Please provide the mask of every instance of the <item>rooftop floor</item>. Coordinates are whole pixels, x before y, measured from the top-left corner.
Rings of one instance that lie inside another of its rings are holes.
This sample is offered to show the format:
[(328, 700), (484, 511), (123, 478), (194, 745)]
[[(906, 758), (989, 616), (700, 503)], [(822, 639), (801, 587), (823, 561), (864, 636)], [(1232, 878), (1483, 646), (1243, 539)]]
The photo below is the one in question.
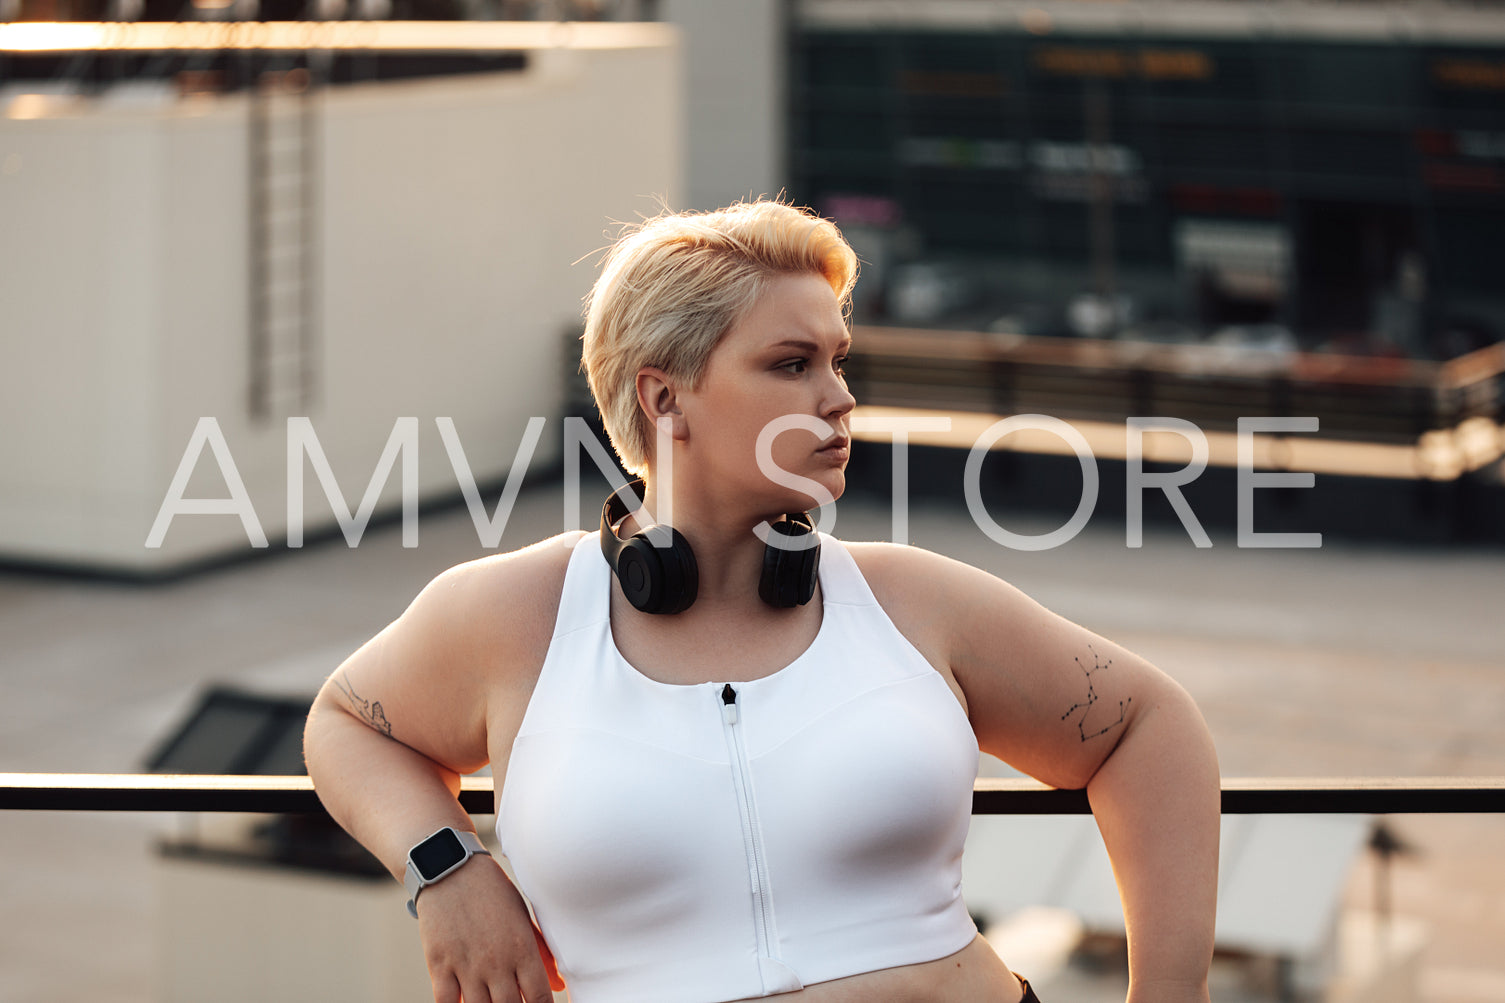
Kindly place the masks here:
[[(1505, 617), (1505, 553), (1331, 543), (1318, 550), (1241, 550), (1217, 534), (1210, 550), (1197, 550), (1181, 532), (1147, 527), (1143, 549), (1126, 548), (1122, 526), (1091, 527), (1062, 548), (1036, 553), (1008, 551), (981, 534), (960, 504), (915, 503), (909, 514), (909, 541), (967, 560), (1003, 576), (1049, 607), (1143, 654), (1181, 681), (1199, 702), (1217, 739), (1224, 775), (1505, 775)], [(456, 508), (422, 518), (419, 548), (402, 549), (396, 526), (372, 530), (355, 550), (337, 541), (234, 564), (175, 582), (145, 587), (38, 575), (0, 574), (0, 670), (7, 698), (0, 706), (0, 771), (130, 772), (193, 704), (199, 688), (214, 681), (283, 694), (311, 693), (344, 656), (397, 615), (425, 582), (444, 568), (483, 553), (467, 513)], [(159, 816), (13, 813), (0, 819), (0, 855), (35, 862), (11, 875), (0, 931), (0, 1000), (60, 1003), (92, 998), (139, 1003), (153, 999), (151, 843), (181, 820)], [(1505, 1002), (1505, 816), (1399, 816), (1394, 828), (1422, 851), (1394, 866), (1395, 911), (1425, 921), (1431, 935), (1421, 982), (1427, 1003)], [(558, 482), (541, 477), (521, 494), (502, 543), (505, 549), (593, 521), (591, 490), (577, 515), (566, 517)], [(892, 537), (887, 498), (852, 497), (838, 507), (837, 535), (854, 540)], [(1372, 905), (1372, 878), (1362, 861), (1348, 883), (1350, 906)], [(1020, 516), (1014, 532), (1043, 532), (1055, 527)]]

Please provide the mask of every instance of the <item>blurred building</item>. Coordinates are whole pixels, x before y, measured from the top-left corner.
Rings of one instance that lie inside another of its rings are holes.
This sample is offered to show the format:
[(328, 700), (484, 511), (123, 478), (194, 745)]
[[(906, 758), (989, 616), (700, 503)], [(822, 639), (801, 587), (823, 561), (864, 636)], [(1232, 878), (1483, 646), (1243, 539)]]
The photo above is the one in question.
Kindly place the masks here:
[[(142, 548), (179, 462), (201, 416), (216, 416), (271, 539), (287, 530), (286, 417), (309, 416), (335, 470), (365, 480), (402, 415), (422, 415), (422, 454), (449, 453), (429, 416), (453, 415), (482, 487), (505, 479), (525, 421), (569, 407), (563, 381), (516, 381), (500, 394), (490, 373), (558, 364), (557, 336), (576, 321), (589, 270), (541, 272), (603, 246), (608, 222), (669, 206), (699, 209), (779, 191), (838, 220), (863, 259), (854, 319), (923, 330), (914, 340), (865, 332), (849, 371), (863, 403), (989, 415), (1035, 412), (1089, 422), (1121, 448), (1125, 417), (1166, 414), (1230, 435), (1241, 416), (1312, 416), (1327, 442), (1321, 463), (1271, 441), (1291, 469), (1350, 476), (1365, 499), (1376, 476), (1407, 483), (1375, 532), (1435, 521), (1435, 535), (1498, 530), (1491, 512), (1505, 479), (1505, 302), (1494, 245), (1505, 230), (1505, 6), (975, 0), (643, 0), (558, 2), (374, 0), (109, 0), (0, 0), (0, 18), (120, 17), (144, 32), (168, 17), (208, 31), (195, 46), (0, 46), (0, 286), (3, 332), (23, 364), (0, 376), (5, 407), (33, 430), (0, 446), (10, 486), (0, 497), (0, 554), (28, 561), (141, 570), (178, 567), (248, 541), (234, 516), (178, 520), (160, 551)], [(648, 32), (641, 48), (588, 44), (553, 17), (674, 24), (573, 26)], [(419, 490), (426, 503), (465, 491), (443, 462), (424, 461)], [(306, 506), (327, 531), (350, 524), (305, 478)], [(224, 494), (207, 455), (185, 498)], [(372, 503), (384, 515), (398, 506), (395, 476)], [(542, 206), (568, 209), (568, 225), (538, 223)], [(322, 25), (253, 25), (256, 18), (323, 19)], [(1352, 526), (1344, 495), (1332, 519)], [(1211, 462), (1232, 472), (1231, 446)], [(244, 44), (270, 30), (283, 42)]]
[(939, 326), (996, 326), (1025, 333), (1099, 335), (1117, 332), (1153, 341), (1199, 340), (1218, 329), (1238, 328), (1247, 340), (1292, 338), (1299, 348), (1438, 359), (1454, 357), (1505, 336), (1505, 292), (1498, 263), (1505, 226), (1505, 7), (1353, 4), (980, 2), (893, 3), (858, 0), (802, 0), (792, 6), (790, 79), (790, 192), (842, 221), (864, 244), (870, 273), (862, 303), (872, 317)]
[(0, 25), (0, 340), (10, 364), (0, 368), (0, 560), (136, 575), (161, 574), (338, 529), (353, 547), (371, 518), (401, 511), (417, 542), (416, 507), (504, 481), (512, 470), (559, 462), (566, 358), (594, 272), (585, 261), (607, 244), (612, 223), (681, 199), (683, 148), (679, 34), (663, 24), (434, 23)]
[[(867, 274), (859, 292), (859, 317), (907, 324), (1189, 343), (1216, 335), (1242, 345), (1442, 360), (1505, 338), (1505, 299), (1494, 264), (1498, 234), (1505, 232), (1505, 3), (1222, 3), (1215, 0), (1140, 0), (1111, 4), (1063, 0), (264, 0), (0, 0), (0, 18), (153, 20), (503, 19), (660, 20), (675, 24), (684, 36), (685, 186), (677, 207), (703, 208), (780, 191), (837, 219), (859, 247)], [(0, 58), (0, 81), (99, 79), (100, 67), (68, 57), (47, 61)], [(397, 60), (336, 60), (335, 77), (386, 77)], [(400, 72), (433, 75), (457, 71), (452, 58)], [(107, 73), (139, 80), (144, 65), (116, 66)]]

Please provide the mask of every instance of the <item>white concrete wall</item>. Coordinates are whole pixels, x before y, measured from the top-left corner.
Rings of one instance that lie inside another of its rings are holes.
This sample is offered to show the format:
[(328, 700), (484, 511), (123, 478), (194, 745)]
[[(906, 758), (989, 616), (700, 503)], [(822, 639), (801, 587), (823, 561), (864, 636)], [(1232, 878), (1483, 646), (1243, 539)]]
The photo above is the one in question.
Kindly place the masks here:
[(781, 0), (666, 0), (660, 5), (661, 17), (682, 29), (685, 35), (688, 126), (688, 201), (678, 208), (713, 209), (738, 199), (775, 194), (785, 185), (785, 134), (784, 91), (786, 51)]
[(276, 1000), (315, 1000), (325, 1003), (409, 1003), (432, 997), (416, 923), (405, 913), (402, 890), (391, 880), (354, 878), (245, 862), (158, 856), (155, 861), (154, 908), (158, 999), (163, 1003), (253, 1003)]
[[(664, 28), (657, 44), (629, 48), (534, 51), (527, 72), (334, 88), (322, 92), (316, 393), (308, 414), (353, 512), (398, 416), (420, 419), (419, 475), (424, 498), (457, 494), (457, 483), (433, 420), (452, 416), (478, 480), (505, 476), (529, 416), (546, 416), (551, 430), (538, 460), (552, 461), (562, 406), (561, 341), (594, 277), (593, 259), (571, 264), (607, 242), (610, 223), (653, 210), (655, 197), (682, 204), (683, 115), (680, 58), (674, 30)], [(145, 573), (247, 551), (247, 535), (235, 515), (179, 515), (156, 550), (143, 545), (200, 416), (216, 417), (264, 529), (275, 544), (287, 529), (285, 422), (254, 422), (248, 413), (249, 321), (248, 102), (242, 95), (132, 109), (94, 101), (46, 118), (0, 120), (0, 559)], [(206, 450), (186, 497), (226, 497), (225, 483)], [(311, 468), (305, 468), (308, 533), (335, 522)], [(394, 472), (379, 507), (397, 508), (401, 478)]]

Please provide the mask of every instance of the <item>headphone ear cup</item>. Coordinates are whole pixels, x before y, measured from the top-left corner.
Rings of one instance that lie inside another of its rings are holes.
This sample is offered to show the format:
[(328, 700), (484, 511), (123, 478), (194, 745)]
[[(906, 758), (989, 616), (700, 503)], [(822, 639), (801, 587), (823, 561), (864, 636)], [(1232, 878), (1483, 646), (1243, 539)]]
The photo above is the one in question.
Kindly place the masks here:
[[(813, 596), (817, 580), (820, 544), (817, 538), (809, 541), (810, 545), (799, 549), (778, 547), (769, 536), (771, 541), (765, 544), (762, 573), (759, 585), (759, 594), (764, 602), (777, 608), (790, 608), (808, 603)], [(798, 539), (814, 532), (807, 517), (790, 515), (784, 522), (771, 525), (769, 531), (787, 539)]]
[(698, 592), (698, 565), (688, 541), (677, 531), (670, 528), (670, 547), (661, 549), (649, 547), (658, 561), (662, 585), (659, 598), (659, 608), (653, 611), (669, 614), (684, 612), (694, 601)]
[[(617, 536), (614, 526), (628, 514), (627, 501), (615, 491), (604, 503), (600, 531), (601, 551), (628, 600), (639, 611), (656, 614), (682, 612), (694, 602), (698, 591), (698, 567), (690, 544), (681, 534), (669, 527), (670, 540), (667, 547), (655, 547), (652, 540), (661, 534), (653, 530), (638, 533), (625, 540)], [(628, 485), (641, 501), (644, 493), (643, 481), (639, 480)]]
[(646, 612), (657, 612), (663, 600), (663, 575), (658, 556), (651, 544), (640, 535), (624, 542), (617, 556), (613, 569), (625, 596), (636, 609)]
[(803, 605), (809, 602), (814, 595), (818, 580), (818, 571), (820, 552), (820, 545), (818, 537), (813, 545), (792, 555), (795, 559), (797, 570), (791, 581), (792, 597), (795, 605)]

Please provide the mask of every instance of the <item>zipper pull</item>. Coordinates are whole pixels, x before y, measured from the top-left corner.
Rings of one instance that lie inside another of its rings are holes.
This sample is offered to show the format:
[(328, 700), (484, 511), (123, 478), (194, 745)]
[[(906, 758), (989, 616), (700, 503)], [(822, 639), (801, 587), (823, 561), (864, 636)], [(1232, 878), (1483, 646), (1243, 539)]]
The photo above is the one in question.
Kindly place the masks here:
[(736, 699), (737, 693), (728, 682), (724, 687), (721, 693), (723, 722), (729, 725), (737, 724), (738, 715)]

